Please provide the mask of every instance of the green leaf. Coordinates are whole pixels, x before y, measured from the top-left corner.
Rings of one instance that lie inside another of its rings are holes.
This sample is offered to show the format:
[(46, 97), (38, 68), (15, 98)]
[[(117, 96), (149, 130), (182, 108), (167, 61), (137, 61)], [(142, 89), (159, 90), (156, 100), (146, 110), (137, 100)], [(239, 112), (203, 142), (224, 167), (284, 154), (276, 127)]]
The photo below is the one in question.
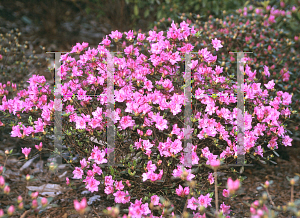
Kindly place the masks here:
[(29, 116), (28, 121), (30, 124), (32, 121), (32, 116)]
[(275, 151), (273, 149), (273, 153), (277, 156), (279, 157), (279, 154)]
[(245, 7), (251, 2), (249, 0), (245, 2), (244, 7)]
[(263, 164), (266, 164), (266, 162), (262, 160), (258, 160)]
[(157, 18), (158, 20), (162, 18), (162, 11), (161, 10), (157, 12)]
[(300, 12), (299, 13), (298, 11), (297, 16), (300, 21)]
[(138, 16), (139, 12), (139, 9), (137, 5), (135, 3), (134, 8), (134, 15), (137, 16)]
[(146, 9), (144, 13), (144, 18), (147, 18), (149, 15), (149, 11), (150, 13), (149, 9)]
[(88, 15), (90, 12), (90, 7), (86, 7), (86, 8), (85, 10)]

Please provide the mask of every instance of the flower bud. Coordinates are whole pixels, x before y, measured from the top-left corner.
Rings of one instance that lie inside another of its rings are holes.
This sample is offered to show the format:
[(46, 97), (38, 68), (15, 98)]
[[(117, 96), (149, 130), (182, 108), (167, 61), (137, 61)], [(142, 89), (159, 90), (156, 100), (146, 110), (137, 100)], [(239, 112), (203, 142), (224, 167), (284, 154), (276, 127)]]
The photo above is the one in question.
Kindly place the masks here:
[(3, 176), (0, 176), (0, 188), (4, 188), (5, 185), (5, 181)]
[(3, 191), (5, 194), (9, 194), (10, 192), (10, 187), (9, 186), (5, 186), (3, 190)]
[(23, 202), (20, 202), (18, 206), (19, 211), (20, 210), (23, 210), (24, 208), (24, 206)]
[(263, 193), (262, 199), (265, 200), (267, 200), (267, 193)]
[(196, 183), (193, 179), (191, 182), (190, 180), (190, 187), (193, 188), (195, 187)]
[(110, 214), (114, 217), (117, 217), (118, 216), (120, 211), (119, 212), (119, 208), (115, 207), (112, 209), (112, 213)]
[(250, 207), (250, 213), (252, 214), (256, 214), (256, 209), (252, 207)]
[(36, 199), (35, 198), (32, 202), (32, 208), (34, 209), (38, 207), (38, 203)]
[(43, 197), (41, 200), (41, 203), (44, 208), (48, 203), (48, 202), (47, 198)]
[(28, 173), (25, 178), (27, 182), (28, 181), (29, 181), (31, 177)]
[(291, 186), (292, 185), (295, 185), (295, 180), (292, 178), (290, 181)]
[(54, 171), (57, 167), (55, 163), (51, 162), (53, 163), (50, 163), (49, 168), (50, 171)]
[(19, 195), (17, 199), (17, 203), (21, 203), (23, 199), (22, 196)]
[(9, 216), (13, 215), (13, 214), (15, 210), (14, 206), (12, 205), (8, 208), (7, 213)]
[(182, 175), (185, 180), (188, 175), (188, 172), (186, 171), (185, 170), (182, 174)]
[(205, 211), (206, 209), (202, 204), (199, 209), (201, 215), (202, 213), (202, 216)]
[(265, 184), (265, 188), (268, 188), (269, 186), (269, 181), (266, 181)]
[(38, 197), (39, 192), (35, 192), (31, 193), (31, 198), (34, 199)]
[(183, 218), (188, 218), (189, 217), (189, 213), (186, 211), (184, 211), (183, 214)]

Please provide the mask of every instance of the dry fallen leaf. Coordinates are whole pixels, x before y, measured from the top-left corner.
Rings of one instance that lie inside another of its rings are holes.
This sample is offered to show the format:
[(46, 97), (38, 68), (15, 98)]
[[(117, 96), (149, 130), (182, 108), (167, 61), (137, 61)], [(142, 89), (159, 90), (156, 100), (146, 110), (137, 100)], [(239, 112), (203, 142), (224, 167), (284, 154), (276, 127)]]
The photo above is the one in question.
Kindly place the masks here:
[(57, 184), (45, 184), (41, 186), (27, 186), (26, 188), (31, 191), (35, 191), (39, 192), (40, 195), (46, 195), (52, 197), (56, 196), (57, 195), (62, 194), (62, 192), (64, 189), (64, 188)]

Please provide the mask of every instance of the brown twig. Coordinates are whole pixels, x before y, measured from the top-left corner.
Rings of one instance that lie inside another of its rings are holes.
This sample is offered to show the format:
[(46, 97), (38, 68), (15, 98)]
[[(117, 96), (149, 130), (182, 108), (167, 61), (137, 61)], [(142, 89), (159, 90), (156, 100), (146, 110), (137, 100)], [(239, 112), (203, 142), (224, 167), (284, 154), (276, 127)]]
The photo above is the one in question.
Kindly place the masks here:
[(272, 200), (272, 199), (267, 188), (266, 187), (266, 191), (270, 200), (270, 201), (274, 208), (276, 208), (276, 207), (273, 201)]
[(291, 190), (291, 202), (294, 202), (294, 193), (293, 195), (294, 189), (294, 185), (292, 185)]
[(22, 214), (20, 218), (25, 218), (26, 216), (30, 211), (31, 210), (28, 210), (26, 211)]
[(216, 209), (216, 214), (218, 214), (218, 207), (219, 209), (218, 204), (218, 195), (217, 180), (217, 172), (215, 169), (214, 173), (215, 183), (215, 195)]

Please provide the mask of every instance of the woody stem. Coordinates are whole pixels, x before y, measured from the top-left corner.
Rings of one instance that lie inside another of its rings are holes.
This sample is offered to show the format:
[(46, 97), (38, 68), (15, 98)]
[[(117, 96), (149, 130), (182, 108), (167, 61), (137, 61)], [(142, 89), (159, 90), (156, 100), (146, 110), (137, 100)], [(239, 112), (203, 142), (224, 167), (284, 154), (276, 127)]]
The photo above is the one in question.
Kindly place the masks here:
[(218, 171), (214, 170), (215, 185), (215, 199), (216, 205), (215, 203), (216, 207), (216, 215), (218, 212), (218, 195), (217, 180), (217, 172)]

